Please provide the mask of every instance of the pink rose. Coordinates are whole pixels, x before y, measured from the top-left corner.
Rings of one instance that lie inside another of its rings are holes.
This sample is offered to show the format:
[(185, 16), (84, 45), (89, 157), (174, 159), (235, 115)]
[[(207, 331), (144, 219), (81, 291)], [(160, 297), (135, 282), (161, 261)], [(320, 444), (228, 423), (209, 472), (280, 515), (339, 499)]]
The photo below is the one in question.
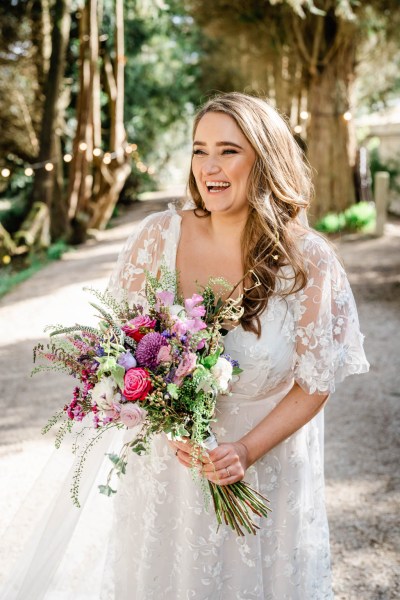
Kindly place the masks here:
[(138, 315), (131, 320), (127, 322), (128, 323), (121, 328), (127, 336), (132, 338), (138, 342), (150, 329), (154, 328), (156, 324), (156, 320), (152, 319), (147, 315)]
[(189, 352), (184, 355), (177, 368), (175, 374), (174, 379), (174, 383), (180, 384), (183, 378), (194, 370), (196, 366), (196, 362), (197, 358), (195, 353)]
[(146, 411), (141, 408), (137, 403), (133, 404), (126, 404), (121, 407), (120, 416), (121, 421), (126, 427), (131, 428), (138, 426), (144, 419), (146, 415)]
[(132, 368), (125, 373), (124, 382), (124, 389), (123, 394), (128, 401), (144, 400), (152, 389), (152, 385), (150, 379), (148, 371), (142, 368)]

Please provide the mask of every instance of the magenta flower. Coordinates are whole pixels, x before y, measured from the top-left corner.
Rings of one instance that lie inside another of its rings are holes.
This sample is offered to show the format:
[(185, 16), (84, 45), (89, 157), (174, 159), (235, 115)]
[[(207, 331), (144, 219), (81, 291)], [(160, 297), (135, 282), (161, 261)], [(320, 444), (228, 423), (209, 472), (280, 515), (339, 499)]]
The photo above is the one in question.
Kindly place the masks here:
[(137, 342), (145, 336), (146, 330), (151, 329), (156, 325), (156, 320), (152, 319), (147, 315), (138, 315), (131, 320), (125, 325), (121, 328), (127, 336), (133, 338)]
[(136, 359), (139, 365), (154, 369), (159, 365), (158, 354), (162, 346), (167, 346), (168, 344), (167, 340), (159, 333), (153, 332), (145, 335), (139, 342), (136, 349)]

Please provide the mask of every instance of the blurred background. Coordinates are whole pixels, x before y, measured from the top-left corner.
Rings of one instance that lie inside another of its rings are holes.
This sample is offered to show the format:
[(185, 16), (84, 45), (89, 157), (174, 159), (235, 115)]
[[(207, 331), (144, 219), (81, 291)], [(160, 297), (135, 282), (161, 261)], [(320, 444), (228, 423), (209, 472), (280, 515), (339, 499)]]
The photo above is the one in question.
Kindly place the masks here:
[[(184, 197), (191, 156), (191, 121), (197, 106), (219, 91), (242, 91), (268, 98), (287, 121), (313, 168), (315, 196), (309, 216), (313, 226), (335, 240), (345, 264), (357, 301), (372, 372), (341, 387), (328, 405), (326, 444), (327, 496), (332, 535), (334, 582), (337, 599), (388, 599), (400, 597), (400, 585), (396, 566), (399, 550), (399, 478), (398, 465), (400, 281), (400, 8), (399, 0), (209, 0), (1, 0), (0, 9), (0, 389), (0, 473), (5, 483), (0, 491), (0, 533), (6, 529), (51, 452), (52, 440), (41, 440), (40, 428), (65, 401), (72, 382), (53, 375), (30, 380), (31, 349), (38, 340), (45, 342), (44, 327), (51, 323), (86, 322), (92, 318), (82, 286), (104, 287), (123, 241), (146, 213), (166, 208), (168, 201)], [(6, 571), (10, 547), (0, 550), (0, 578)]]

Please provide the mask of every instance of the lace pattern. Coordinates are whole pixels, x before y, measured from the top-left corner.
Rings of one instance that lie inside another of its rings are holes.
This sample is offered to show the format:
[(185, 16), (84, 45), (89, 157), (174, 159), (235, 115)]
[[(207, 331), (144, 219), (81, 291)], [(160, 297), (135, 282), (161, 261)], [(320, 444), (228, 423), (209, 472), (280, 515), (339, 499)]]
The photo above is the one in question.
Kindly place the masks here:
[[(149, 457), (132, 456), (124, 479), (115, 500), (114, 563), (115, 598), (119, 600), (150, 600), (163, 597), (169, 600), (327, 600), (332, 598), (330, 575), (329, 536), (324, 501), (323, 449), (323, 412), (249, 468), (245, 479), (270, 498), (272, 514), (262, 525), (258, 536), (239, 539), (227, 528), (221, 527), (217, 533), (213, 511), (206, 508), (199, 482), (175, 460), (163, 437), (155, 438)], [(335, 391), (335, 384), (347, 375), (368, 370), (353, 296), (344, 271), (328, 244), (315, 233), (311, 232), (301, 241), (310, 279), (305, 289), (284, 299), (277, 294), (272, 297), (262, 316), (262, 333), (259, 339), (239, 326), (225, 337), (225, 351), (238, 360), (244, 371), (233, 385), (230, 395), (218, 399), (216, 432), (220, 442), (236, 440), (262, 420), (288, 392), (296, 380), (307, 393)], [(132, 302), (143, 302), (145, 267), (156, 273), (163, 258), (171, 269), (175, 268), (181, 218), (173, 209), (147, 217), (127, 242), (108, 286), (117, 296), (123, 289)]]

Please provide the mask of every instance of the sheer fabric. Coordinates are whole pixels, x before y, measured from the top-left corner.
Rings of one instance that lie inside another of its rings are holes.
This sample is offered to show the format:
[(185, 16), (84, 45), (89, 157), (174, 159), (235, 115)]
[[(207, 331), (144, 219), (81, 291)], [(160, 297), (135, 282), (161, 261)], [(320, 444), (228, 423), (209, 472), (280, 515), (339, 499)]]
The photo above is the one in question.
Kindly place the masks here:
[[(331, 598), (329, 538), (324, 502), (323, 453), (323, 414), (321, 413), (299, 431), (266, 455), (248, 470), (245, 479), (270, 498), (272, 515), (261, 524), (258, 536), (240, 539), (223, 526), (217, 533), (212, 510), (205, 509), (200, 485), (173, 457), (164, 439), (155, 439), (149, 458), (132, 457), (126, 478), (116, 499), (115, 539), (116, 599), (155, 599), (161, 596), (171, 600), (199, 599), (203, 600), (262, 599), (319, 600)], [(300, 240), (308, 269), (309, 280), (306, 289), (285, 299), (275, 293), (262, 317), (262, 333), (260, 338), (238, 326), (225, 337), (225, 351), (238, 360), (244, 371), (232, 389), (232, 395), (219, 398), (216, 431), (219, 442), (236, 440), (263, 419), (289, 391), (296, 380), (307, 393), (335, 391), (335, 383), (349, 374), (366, 372), (369, 366), (364, 354), (355, 304), (344, 270), (327, 243), (311, 231)], [(142, 224), (139, 235), (128, 240), (111, 281), (111, 290), (125, 290), (132, 301), (139, 301), (143, 291), (143, 270), (149, 263), (155, 273), (163, 259), (174, 269), (182, 218), (173, 210), (148, 217)], [(290, 275), (290, 269), (286, 267), (282, 275)], [(288, 285), (282, 278), (280, 286)]]
[[(150, 454), (144, 457), (130, 456), (127, 472), (113, 501), (100, 497), (94, 488), (67, 552), (54, 577), (54, 572), (71, 533), (58, 535), (57, 519), (62, 520), (69, 496), (64, 489), (65, 501), (44, 541), (47, 546), (47, 563), (39, 562), (43, 571), (38, 579), (37, 562), (26, 559), (21, 573), (17, 574), (1, 600), (26, 600), (21, 590), (37, 579), (33, 598), (51, 600), (63, 599), (142, 600), (264, 600), (326, 600), (332, 598), (328, 526), (324, 503), (323, 444), (323, 411), (315, 418), (249, 468), (245, 479), (269, 498), (272, 512), (268, 519), (261, 521), (258, 535), (238, 538), (225, 526), (216, 531), (216, 521), (211, 507), (206, 508), (200, 483), (176, 460), (162, 435), (154, 440)], [(369, 366), (364, 354), (355, 303), (344, 270), (327, 243), (312, 231), (299, 239), (310, 277), (306, 289), (284, 298), (274, 293), (262, 317), (262, 332), (260, 338), (238, 327), (225, 336), (225, 351), (240, 362), (243, 372), (232, 387), (231, 395), (218, 398), (215, 432), (220, 442), (237, 440), (258, 423), (283, 399), (296, 381), (307, 393), (335, 391), (335, 384), (349, 374), (366, 372)], [(130, 302), (144, 304), (144, 269), (157, 273), (162, 261), (174, 270), (182, 218), (173, 208), (146, 218), (126, 242), (108, 287), (117, 297), (127, 293)], [(283, 277), (277, 281), (277, 292), (288, 283)], [(57, 548), (58, 561), (52, 561), (52, 547)], [(101, 462), (103, 447), (92, 460)], [(290, 268), (284, 267), (281, 276), (290, 276)], [(126, 431), (125, 437), (130, 440), (132, 432)]]

